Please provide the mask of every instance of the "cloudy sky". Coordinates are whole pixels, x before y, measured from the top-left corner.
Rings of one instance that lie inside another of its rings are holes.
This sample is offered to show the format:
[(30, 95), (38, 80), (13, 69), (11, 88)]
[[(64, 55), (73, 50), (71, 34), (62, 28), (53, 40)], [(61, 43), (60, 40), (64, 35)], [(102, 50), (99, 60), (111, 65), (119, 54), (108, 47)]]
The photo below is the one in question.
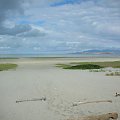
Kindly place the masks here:
[(45, 53), (49, 54), (58, 53), (68, 53), (81, 51), (93, 49), (120, 49), (120, 0), (0, 0), (0, 54), (22, 54)]

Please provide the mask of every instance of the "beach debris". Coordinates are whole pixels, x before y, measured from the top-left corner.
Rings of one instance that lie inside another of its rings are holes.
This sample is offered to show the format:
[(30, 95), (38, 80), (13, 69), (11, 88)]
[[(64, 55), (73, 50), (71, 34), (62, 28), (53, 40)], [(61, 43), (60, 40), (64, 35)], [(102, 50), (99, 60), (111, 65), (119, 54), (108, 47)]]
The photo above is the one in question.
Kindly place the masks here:
[(80, 102), (73, 103), (72, 107), (73, 106), (77, 106), (82, 104), (95, 103), (107, 102), (112, 103), (112, 100), (101, 100), (97, 101), (92, 101)]
[(100, 115), (94, 115), (82, 117), (72, 118), (66, 120), (109, 120), (114, 119), (112, 120), (117, 120), (118, 116), (118, 113), (114, 112), (111, 112), (113, 113), (109, 113)]
[(17, 100), (16, 103), (24, 102), (35, 101), (46, 101), (46, 97), (41, 97), (43, 98), (37, 98), (29, 99), (21, 100)]
[(116, 91), (115, 97), (116, 97), (120, 96), (120, 93), (117, 93)]

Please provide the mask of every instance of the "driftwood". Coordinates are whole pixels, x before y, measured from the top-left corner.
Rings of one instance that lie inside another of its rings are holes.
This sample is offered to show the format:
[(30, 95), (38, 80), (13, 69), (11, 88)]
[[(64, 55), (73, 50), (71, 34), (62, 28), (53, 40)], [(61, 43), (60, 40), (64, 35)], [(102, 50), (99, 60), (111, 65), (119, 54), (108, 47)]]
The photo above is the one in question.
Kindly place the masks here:
[(46, 101), (46, 97), (41, 97), (43, 98), (36, 98), (23, 100), (17, 100), (16, 103), (23, 102), (36, 101)]
[(101, 100), (99, 101), (93, 101), (81, 102), (73, 103), (73, 106), (77, 106), (82, 104), (95, 103), (107, 102), (112, 103), (112, 100)]
[(81, 117), (66, 119), (69, 120), (109, 120), (114, 119), (112, 120), (117, 120), (118, 116), (118, 113), (114, 112), (116, 113), (112, 112), (114, 113), (110, 113), (99, 115), (93, 115), (85, 117)]
[(120, 93), (117, 93), (116, 91), (115, 97), (116, 97), (120, 96)]

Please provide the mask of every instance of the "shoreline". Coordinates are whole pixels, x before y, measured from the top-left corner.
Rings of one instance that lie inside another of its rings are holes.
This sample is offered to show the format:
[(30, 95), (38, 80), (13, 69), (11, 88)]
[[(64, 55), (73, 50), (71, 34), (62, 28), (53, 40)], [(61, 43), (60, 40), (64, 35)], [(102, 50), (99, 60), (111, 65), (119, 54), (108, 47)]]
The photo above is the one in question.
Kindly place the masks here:
[(32, 64), (37, 63), (41, 63), (39, 64), (43, 63), (43, 64), (45, 63), (50, 64), (55, 63), (55, 64), (59, 63), (63, 63), (78, 62), (105, 62), (109, 61), (107, 62), (112, 61), (120, 61), (120, 57), (109, 57), (111, 58), (107, 57), (76, 57), (78, 58), (74, 57), (68, 57), (70, 58), (66, 57), (45, 57), (41, 58), (37, 57), (38, 58), (14, 58), (16, 59), (10, 58), (0, 58), (0, 63), (12, 63), (21, 64), (25, 64), (25, 63), (27, 64), (34, 63)]
[(0, 54), (0, 59), (4, 58), (5, 59), (10, 58), (8, 59), (12, 59), (27, 58), (107, 58), (105, 57), (110, 58), (116, 58), (116, 57), (120, 58), (120, 54), (44, 54), (46, 55), (40, 54)]

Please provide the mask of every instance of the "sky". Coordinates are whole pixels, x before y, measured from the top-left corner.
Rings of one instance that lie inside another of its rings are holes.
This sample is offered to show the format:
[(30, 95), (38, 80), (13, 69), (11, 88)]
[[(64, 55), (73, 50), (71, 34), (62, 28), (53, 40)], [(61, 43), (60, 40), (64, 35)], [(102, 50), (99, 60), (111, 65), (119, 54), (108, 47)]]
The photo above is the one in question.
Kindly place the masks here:
[(120, 0), (0, 0), (0, 54), (62, 54), (71, 53), (89, 50), (96, 49), (109, 49), (120, 50)]

